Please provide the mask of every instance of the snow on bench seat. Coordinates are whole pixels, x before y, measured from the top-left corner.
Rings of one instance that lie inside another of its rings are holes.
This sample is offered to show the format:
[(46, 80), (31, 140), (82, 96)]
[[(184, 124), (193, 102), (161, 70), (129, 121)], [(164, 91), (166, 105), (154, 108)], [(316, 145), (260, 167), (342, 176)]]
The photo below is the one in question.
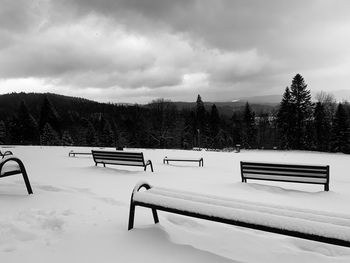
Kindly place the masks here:
[(26, 170), (23, 163), (20, 159), (13, 155), (7, 155), (0, 159), (0, 178), (14, 175), (18, 174), (22, 174), (27, 190), (28, 194), (32, 194), (33, 193), (27, 174)]
[[(155, 223), (159, 222), (156, 210), (160, 210), (219, 222), (261, 230), (328, 243), (350, 247), (350, 215), (337, 214), (321, 211), (304, 209), (250, 202), (242, 200), (225, 198), (188, 192), (179, 191), (160, 187), (151, 187), (146, 183), (136, 185), (131, 198), (129, 224), (129, 229), (133, 229), (134, 212), (135, 206), (141, 206), (151, 208), (153, 212)], [(142, 188), (146, 188), (146, 191), (138, 191)]]
[(203, 168), (204, 163), (202, 162), (204, 162), (202, 157), (198, 158), (194, 158), (178, 157), (169, 157), (165, 156), (163, 160), (163, 164), (165, 164), (165, 161), (168, 165), (169, 163), (169, 161), (173, 161), (188, 162), (198, 162), (200, 167), (201, 165)]

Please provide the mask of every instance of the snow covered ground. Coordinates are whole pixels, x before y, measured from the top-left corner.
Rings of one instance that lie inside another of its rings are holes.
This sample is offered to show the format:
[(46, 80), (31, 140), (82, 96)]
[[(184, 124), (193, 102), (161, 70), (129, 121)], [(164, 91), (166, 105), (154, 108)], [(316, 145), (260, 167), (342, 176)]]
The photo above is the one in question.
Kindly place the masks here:
[[(95, 167), (91, 156), (68, 157), (68, 152), (73, 149), (79, 151), (89, 151), (91, 148), (18, 146), (2, 149), (10, 150), (24, 162), (35, 194), (28, 196), (21, 174), (0, 179), (0, 261), (5, 263), (20, 262), (61, 262), (99, 262), (103, 263), (116, 262), (258, 262), (319, 262), (350, 262), (350, 249), (212, 222), (160, 212), (160, 224), (154, 225), (150, 209), (136, 208), (135, 229), (127, 231), (130, 196), (135, 184), (141, 181), (146, 181), (153, 185), (182, 190), (243, 200), (306, 209), (320, 210), (331, 213), (350, 214), (350, 192), (349, 155), (294, 151), (243, 151), (235, 153), (171, 150), (129, 149), (144, 152), (145, 159), (152, 159), (155, 172), (151, 174), (149, 167), (145, 173), (141, 167), (117, 166)], [(247, 184), (241, 183), (239, 161), (257, 161), (330, 165), (330, 192), (324, 192), (322, 185), (299, 184), (248, 180)], [(204, 157), (204, 167), (198, 167), (198, 163), (185, 163), (175, 162), (168, 165), (162, 163), (164, 156), (173, 157)]]

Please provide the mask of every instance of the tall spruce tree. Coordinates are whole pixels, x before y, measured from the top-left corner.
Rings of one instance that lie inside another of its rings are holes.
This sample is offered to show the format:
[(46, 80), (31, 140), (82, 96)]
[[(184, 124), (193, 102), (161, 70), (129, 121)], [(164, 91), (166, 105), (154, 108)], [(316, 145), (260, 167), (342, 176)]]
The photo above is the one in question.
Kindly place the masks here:
[(257, 143), (257, 134), (255, 122), (255, 114), (251, 109), (249, 104), (247, 101), (243, 114), (243, 122), (242, 139), (242, 143), (244, 148), (255, 148)]
[(6, 124), (5, 123), (2, 119), (0, 122), (0, 144), (5, 144), (7, 140)]
[(52, 128), (59, 134), (60, 134), (61, 130), (60, 118), (56, 110), (48, 98), (49, 97), (45, 97), (41, 106), (39, 124), (40, 131), (42, 131), (47, 122), (51, 127)]
[(49, 123), (46, 123), (43, 128), (40, 138), (40, 144), (43, 145), (61, 145), (58, 134), (56, 132), (51, 126)]
[(311, 91), (307, 89), (307, 86), (303, 78), (299, 73), (293, 79), (290, 89), (291, 97), (291, 103), (294, 109), (292, 114), (295, 114), (293, 120), (295, 117), (295, 128), (294, 139), (292, 145), (293, 148), (298, 149), (303, 149), (305, 146), (307, 141), (306, 138), (306, 132), (307, 122), (310, 121), (312, 114)]
[(197, 141), (197, 146), (200, 147), (204, 146), (206, 142), (206, 137), (208, 132), (207, 115), (203, 102), (200, 95), (197, 96), (196, 106), (195, 129)]
[(36, 121), (32, 115), (30, 113), (24, 101), (21, 101), (18, 112), (17, 117), (15, 121), (15, 126), (17, 137), (17, 142), (23, 145), (30, 144), (35, 144), (39, 142), (39, 134), (38, 125)]
[[(219, 132), (220, 130), (220, 118), (218, 110), (215, 104), (213, 104), (211, 108), (210, 117), (210, 123), (209, 121), (210, 129), (210, 137), (212, 145), (212, 147), (217, 148), (219, 148), (218, 141), (220, 141), (220, 145), (222, 140), (218, 138), (216, 138)], [(218, 137), (222, 137), (220, 136), (218, 136)]]
[(343, 105), (344, 104), (339, 103), (337, 108), (336, 111), (332, 126), (332, 133), (331, 150), (337, 152), (349, 153), (350, 148), (349, 137), (349, 120), (348, 115)]
[(327, 119), (326, 116), (326, 112), (324, 106), (321, 102), (317, 102), (315, 106), (314, 113), (314, 130), (315, 134), (314, 138), (316, 146), (316, 149), (320, 151), (328, 151), (329, 149), (329, 140), (328, 135), (330, 128), (330, 124)]
[(295, 115), (294, 108), (292, 104), (292, 99), (289, 87), (286, 87), (285, 91), (283, 95), (282, 100), (280, 104), (279, 110), (277, 114), (277, 124), (280, 136), (280, 141), (282, 150), (283, 149), (287, 149), (291, 148), (291, 146), (295, 132), (295, 119), (294, 121)]

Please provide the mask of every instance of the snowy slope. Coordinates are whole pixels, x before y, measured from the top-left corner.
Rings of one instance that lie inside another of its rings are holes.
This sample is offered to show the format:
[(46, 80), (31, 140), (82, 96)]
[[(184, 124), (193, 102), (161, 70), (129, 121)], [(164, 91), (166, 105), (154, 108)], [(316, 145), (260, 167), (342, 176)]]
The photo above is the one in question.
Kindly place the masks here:
[[(258, 202), (276, 206), (290, 207), (299, 211), (308, 210), (321, 210), (324, 215), (343, 215), (350, 216), (350, 177), (348, 173), (349, 156), (341, 154), (318, 153), (314, 152), (246, 151), (239, 153), (228, 153), (197, 151), (130, 149), (134, 151), (143, 151), (146, 159), (152, 160), (156, 172), (145, 171), (139, 167), (117, 166), (95, 167), (91, 157), (87, 156), (68, 157), (68, 152), (73, 149), (87, 152), (90, 148), (16, 146), (8, 149), (24, 161), (35, 195), (27, 195), (23, 180), (20, 175), (0, 179), (0, 254), (1, 262), (63, 262), (238, 262), (350, 262), (350, 249), (278, 235), (262, 232), (160, 212), (160, 224), (154, 226), (150, 210), (141, 208), (136, 209), (135, 228), (131, 231), (127, 231), (129, 203), (132, 190), (137, 182), (146, 181), (156, 186), (194, 192), (209, 196), (214, 195), (230, 199), (241, 200), (247, 204)], [(331, 168), (330, 177), (330, 192), (324, 192), (322, 185), (295, 184), (289, 183), (250, 181), (246, 184), (241, 183), (239, 165), (240, 160), (294, 163), (329, 164)], [(163, 156), (204, 157), (204, 167), (198, 167), (198, 163), (174, 163), (167, 165), (162, 163)]]

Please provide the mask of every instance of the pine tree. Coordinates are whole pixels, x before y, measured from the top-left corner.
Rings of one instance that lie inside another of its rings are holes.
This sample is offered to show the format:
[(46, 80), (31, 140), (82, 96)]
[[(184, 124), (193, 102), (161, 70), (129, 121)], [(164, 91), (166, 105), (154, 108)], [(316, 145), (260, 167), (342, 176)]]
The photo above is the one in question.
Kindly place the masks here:
[(93, 147), (98, 145), (98, 140), (95, 129), (93, 125), (90, 121), (87, 121), (86, 133), (85, 134), (85, 139), (87, 146)]
[(331, 147), (332, 151), (339, 152), (348, 153), (350, 149), (349, 136), (349, 121), (348, 116), (343, 105), (344, 104), (339, 103), (337, 108), (332, 126), (332, 138)]
[(70, 131), (65, 130), (63, 133), (62, 138), (62, 144), (65, 146), (72, 146), (74, 143), (72, 138), (69, 132)]
[(60, 134), (61, 131), (59, 130), (61, 129), (60, 120), (59, 116), (56, 110), (52, 104), (47, 97), (45, 97), (41, 107), (40, 113), (39, 126), (41, 132), (46, 124), (46, 123), (50, 124), (50, 125), (56, 132)]
[(242, 143), (244, 148), (255, 148), (256, 146), (256, 134), (257, 136), (255, 121), (255, 114), (251, 109), (248, 102), (247, 101), (243, 114), (243, 120), (242, 139)]
[(295, 114), (294, 112), (294, 108), (292, 104), (292, 99), (289, 87), (286, 87), (285, 91), (283, 95), (282, 100), (280, 104), (279, 110), (277, 114), (277, 124), (279, 131), (280, 134), (281, 148), (285, 149), (289, 149), (290, 148), (292, 143), (293, 143), (293, 139), (295, 131), (295, 122), (294, 118)]
[(196, 112), (195, 125), (197, 141), (197, 146), (200, 147), (204, 146), (206, 142), (206, 138), (208, 130), (207, 118), (207, 114), (202, 100), (200, 95), (197, 96), (196, 107)]
[(291, 103), (294, 108), (292, 112), (294, 114), (295, 122), (295, 129), (294, 138), (293, 142), (292, 147), (296, 149), (301, 149), (305, 147), (306, 143), (306, 127), (307, 123), (310, 119), (312, 112), (311, 94), (310, 90), (307, 90), (307, 86), (304, 81), (303, 77), (298, 73), (293, 79), (290, 89), (291, 97)]
[(61, 144), (57, 133), (55, 132), (49, 123), (46, 123), (43, 128), (42, 135), (41, 133), (40, 140), (40, 144), (43, 145), (59, 145)]
[(6, 142), (7, 135), (6, 130), (6, 126), (4, 121), (2, 119), (0, 122), (0, 144), (5, 144)]
[(214, 138), (217, 134), (219, 132), (220, 126), (220, 119), (218, 110), (215, 104), (213, 104), (211, 108), (210, 117), (210, 133), (212, 138)]
[(105, 119), (104, 124), (100, 138), (100, 140), (101, 146), (108, 147), (114, 146), (113, 145), (114, 140), (114, 136), (110, 123), (106, 120)]
[(18, 139), (19, 143), (22, 144), (34, 144), (38, 143), (39, 139), (39, 133), (38, 126), (36, 121), (30, 113), (24, 101), (22, 101), (19, 108), (17, 119), (15, 120), (16, 124)]
[(237, 144), (242, 144), (242, 120), (241, 115), (235, 112), (232, 116), (231, 119), (231, 126), (232, 142), (233, 146)]
[(315, 134), (314, 138), (316, 146), (316, 149), (320, 151), (327, 151), (329, 148), (329, 140), (328, 136), (327, 136), (330, 130), (330, 124), (327, 119), (325, 110), (324, 106), (321, 102), (317, 102), (315, 106), (314, 115), (314, 128)]

